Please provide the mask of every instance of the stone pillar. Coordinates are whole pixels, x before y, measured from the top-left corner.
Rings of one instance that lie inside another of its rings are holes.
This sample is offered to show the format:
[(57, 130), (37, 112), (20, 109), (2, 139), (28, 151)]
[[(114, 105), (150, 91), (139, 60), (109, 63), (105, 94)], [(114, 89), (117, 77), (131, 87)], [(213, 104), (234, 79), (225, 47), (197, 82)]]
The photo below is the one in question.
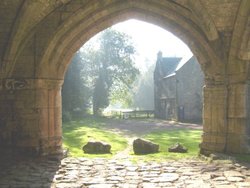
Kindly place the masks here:
[(250, 142), (249, 138), (250, 134), (249, 123), (249, 90), (249, 84), (231, 84), (227, 85), (221, 84), (223, 85), (208, 85), (204, 87), (203, 93), (204, 97), (203, 118), (203, 131), (201, 147), (201, 153), (205, 154), (209, 154), (214, 152), (229, 153), (250, 153)]
[(227, 137), (226, 152), (233, 153), (246, 153), (250, 154), (250, 126), (249, 122), (250, 114), (250, 84), (248, 83), (237, 83), (235, 84), (231, 84), (229, 87), (228, 104), (228, 108), (227, 131)]
[(225, 148), (227, 131), (226, 126), (226, 103), (227, 90), (225, 86), (223, 85), (206, 85), (203, 89), (204, 102), (203, 107), (203, 131), (201, 147), (201, 152), (204, 154), (208, 154), (211, 152), (223, 152)]
[(0, 135), (1, 147), (10, 148), (14, 153), (18, 152), (18, 153), (42, 155), (51, 154), (60, 151), (62, 142), (61, 115), (61, 90), (62, 80), (34, 79), (6, 79), (2, 80), (1, 95), (0, 101), (1, 103), (0, 117), (1, 115)]

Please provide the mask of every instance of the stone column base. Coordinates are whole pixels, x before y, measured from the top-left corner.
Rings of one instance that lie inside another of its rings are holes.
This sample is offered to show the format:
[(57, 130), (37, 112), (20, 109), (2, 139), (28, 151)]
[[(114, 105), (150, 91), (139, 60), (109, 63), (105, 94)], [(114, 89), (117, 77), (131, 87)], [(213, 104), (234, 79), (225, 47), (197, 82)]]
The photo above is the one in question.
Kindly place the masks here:
[(202, 142), (200, 145), (200, 153), (207, 155), (214, 152), (225, 153), (250, 154), (250, 126), (249, 122), (250, 108), (249, 97), (250, 93), (249, 84), (240, 84), (232, 84), (226, 87), (223, 85), (215, 85), (209, 86), (204, 88), (204, 100), (203, 121), (204, 125), (203, 129)]
[(62, 80), (36, 79), (7, 79), (2, 81), (2, 86), (0, 89), (0, 101), (2, 105), (0, 109), (0, 117), (5, 117), (0, 120), (0, 139), (2, 148), (9, 148), (13, 154), (36, 156), (41, 156), (59, 153), (63, 152), (61, 148), (62, 143), (61, 100), (61, 90)]

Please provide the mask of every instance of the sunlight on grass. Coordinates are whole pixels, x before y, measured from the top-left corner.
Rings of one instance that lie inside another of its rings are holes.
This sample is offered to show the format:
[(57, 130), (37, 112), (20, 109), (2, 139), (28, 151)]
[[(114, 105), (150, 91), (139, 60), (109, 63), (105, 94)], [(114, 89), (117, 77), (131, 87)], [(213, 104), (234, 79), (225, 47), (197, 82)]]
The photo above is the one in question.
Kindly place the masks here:
[[(112, 132), (106, 131), (101, 126), (105, 127), (105, 122), (102, 118), (101, 120), (97, 119), (89, 118), (85, 118), (87, 119), (76, 121), (74, 121), (69, 123), (65, 123), (63, 126), (63, 146), (64, 148), (68, 148), (70, 153), (70, 156), (77, 157), (106, 157), (104, 158), (110, 157), (120, 151), (124, 150), (127, 146), (127, 140), (123, 137), (122, 136)], [(112, 154), (102, 154), (98, 155), (92, 154), (85, 154), (82, 150), (83, 145), (84, 145), (90, 140), (94, 140), (103, 141), (107, 143), (111, 144), (112, 148), (111, 149)]]
[[(70, 153), (69, 155), (73, 157), (104, 158), (111, 158), (117, 153), (126, 149), (128, 145), (126, 137), (128, 138), (134, 137), (134, 135), (127, 135), (130, 132), (126, 132), (126, 136), (114, 132), (110, 129), (108, 125), (114, 121), (113, 119), (88, 117), (83, 119), (63, 124), (63, 146), (69, 149)], [(199, 146), (201, 139), (202, 130), (195, 130), (180, 128), (181, 129), (176, 129), (156, 131), (143, 135), (138, 135), (138, 137), (144, 138), (160, 145), (160, 151), (159, 153), (144, 155), (135, 155), (133, 152), (132, 146), (129, 146), (130, 150), (128, 156), (130, 160), (136, 163), (142, 161), (155, 161), (160, 162), (168, 160), (177, 160), (189, 158), (195, 158), (197, 159), (199, 151)], [(102, 154), (98, 155), (94, 154), (84, 154), (82, 147), (90, 140), (94, 140), (103, 141), (108, 143), (112, 146), (111, 150), (112, 154)], [(168, 148), (176, 143), (180, 143), (188, 149), (188, 153), (174, 153), (168, 152)], [(250, 162), (250, 158), (249, 155), (238, 155), (230, 155), (238, 161), (246, 162)]]
[[(200, 130), (194, 130), (180, 129), (178, 130), (159, 131), (150, 133), (144, 136), (144, 138), (160, 145), (160, 151), (159, 153), (144, 155), (133, 155), (133, 160), (144, 160), (146, 161), (151, 160), (155, 160), (157, 161), (174, 159), (189, 158), (195, 158), (198, 156), (199, 148), (199, 144), (201, 141), (201, 137), (202, 131)], [(174, 153), (168, 152), (168, 148), (178, 142), (182, 144), (183, 145), (187, 148), (188, 148), (188, 152), (186, 153)]]
[[(119, 152), (125, 150), (128, 146), (126, 137), (115, 132), (109, 131), (108, 128), (109, 123), (113, 121), (112, 119), (87, 117), (87, 118), (80, 120), (70, 122), (63, 125), (63, 146), (69, 149), (70, 153), (70, 156), (77, 157), (87, 157), (92, 158), (99, 157), (110, 158)], [(135, 162), (142, 161), (161, 161), (174, 159), (191, 158), (195, 158), (198, 156), (199, 148), (199, 143), (201, 142), (201, 138), (202, 130), (177, 129), (173, 130), (155, 131), (142, 136), (139, 136), (144, 138), (160, 145), (160, 151), (159, 153), (144, 155), (134, 155), (132, 148), (128, 155), (131, 160)], [(82, 146), (86, 144), (90, 140), (96, 140), (103, 141), (108, 143), (112, 146), (111, 150), (112, 154), (102, 154), (98, 155), (92, 154), (85, 154), (82, 150)], [(172, 153), (168, 152), (168, 148), (178, 142), (188, 148), (188, 153)], [(132, 135), (126, 135), (129, 137)]]

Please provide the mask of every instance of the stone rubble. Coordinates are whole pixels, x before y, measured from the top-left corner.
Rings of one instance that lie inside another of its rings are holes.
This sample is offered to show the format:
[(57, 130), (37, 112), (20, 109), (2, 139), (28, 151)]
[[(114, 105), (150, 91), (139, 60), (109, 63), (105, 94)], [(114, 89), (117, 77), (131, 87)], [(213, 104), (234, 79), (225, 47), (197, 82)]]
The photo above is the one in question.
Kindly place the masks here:
[(133, 150), (135, 154), (146, 154), (155, 153), (159, 152), (159, 145), (147, 140), (139, 138), (138, 138), (133, 141)]
[(1, 161), (0, 166), (0, 188), (34, 188), (39, 187), (50, 188), (165, 188), (163, 187), (181, 188), (250, 188), (250, 164), (235, 164), (231, 162), (215, 162), (209, 163), (205, 161), (198, 160), (168, 161), (159, 163), (155, 162), (144, 162), (134, 163), (130, 161), (122, 160), (101, 159), (73, 158), (69, 157), (59, 161), (45, 160), (32, 160), (15, 162), (11, 161), (5, 162)]
[(111, 153), (111, 145), (105, 142), (101, 141), (95, 141), (91, 140), (93, 141), (88, 141), (87, 144), (82, 147), (82, 150), (85, 152), (83, 153), (96, 154), (100, 154)]
[(177, 143), (168, 148), (168, 152), (185, 153), (189, 150), (187, 148), (183, 146), (179, 143)]

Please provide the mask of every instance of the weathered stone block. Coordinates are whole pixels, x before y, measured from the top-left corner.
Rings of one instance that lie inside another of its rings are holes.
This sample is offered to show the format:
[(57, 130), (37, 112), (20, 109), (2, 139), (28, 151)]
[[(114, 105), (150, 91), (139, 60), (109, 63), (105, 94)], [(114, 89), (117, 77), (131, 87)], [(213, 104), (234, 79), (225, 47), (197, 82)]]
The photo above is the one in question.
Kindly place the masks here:
[(146, 154), (155, 153), (159, 152), (159, 145), (143, 139), (137, 138), (139, 139), (134, 140), (133, 143), (133, 149), (135, 154)]
[(185, 153), (189, 150), (187, 148), (183, 146), (179, 143), (176, 143), (176, 144), (168, 148), (169, 153), (170, 152), (181, 153)]
[(245, 134), (247, 130), (246, 125), (246, 119), (242, 118), (230, 118), (228, 121), (228, 132), (229, 134), (232, 133)]
[(211, 153), (211, 151), (222, 152), (223, 152), (225, 148), (226, 138), (226, 134), (219, 134), (215, 132), (204, 132), (202, 136), (202, 143), (200, 145), (201, 153), (206, 154), (206, 155)]
[(85, 145), (84, 145), (82, 149), (83, 149), (84, 153), (95, 154), (106, 154), (111, 153), (111, 145), (107, 143), (99, 141), (90, 141)]

